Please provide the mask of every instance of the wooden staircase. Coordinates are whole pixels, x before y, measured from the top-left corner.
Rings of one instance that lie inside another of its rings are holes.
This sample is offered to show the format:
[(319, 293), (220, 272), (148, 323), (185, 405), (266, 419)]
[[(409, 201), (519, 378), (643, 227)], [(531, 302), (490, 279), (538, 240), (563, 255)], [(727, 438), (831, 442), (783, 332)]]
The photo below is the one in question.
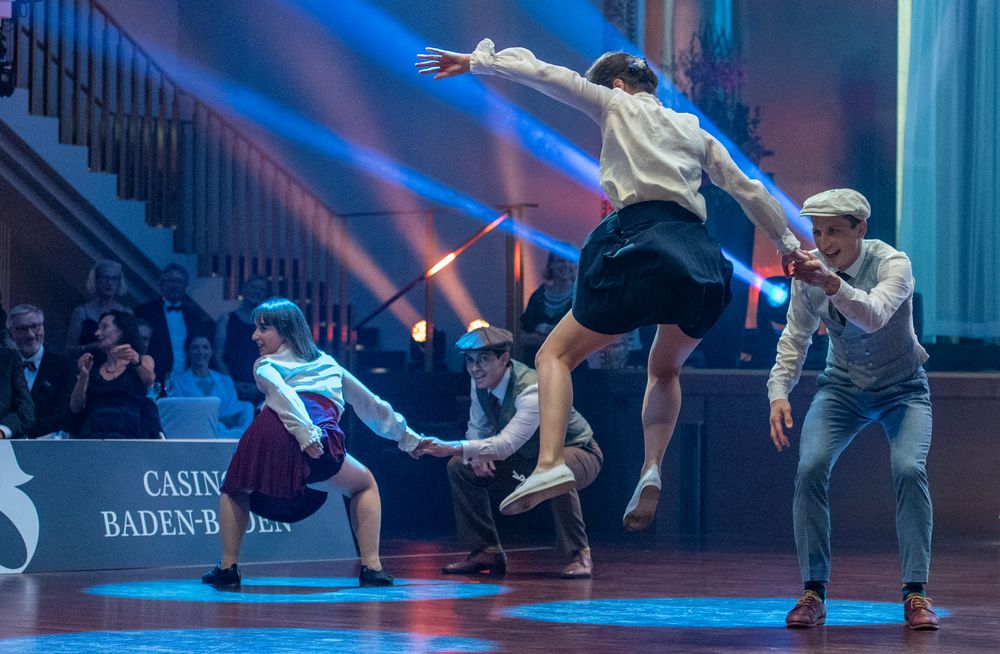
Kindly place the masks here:
[(29, 90), (29, 113), (58, 118), (60, 142), (88, 147), (89, 170), (116, 174), (119, 197), (145, 202), (147, 225), (174, 230), (174, 251), (197, 256), (199, 275), (223, 276), (226, 298), (236, 298), (241, 281), (254, 274), (271, 280), (272, 292), (293, 299), (303, 309), (318, 344), (327, 349), (348, 343), (347, 278), (343, 262), (344, 224), (321, 200), (216, 110), (178, 85), (96, 0), (43, 0), (16, 4), (15, 67), (17, 86)]

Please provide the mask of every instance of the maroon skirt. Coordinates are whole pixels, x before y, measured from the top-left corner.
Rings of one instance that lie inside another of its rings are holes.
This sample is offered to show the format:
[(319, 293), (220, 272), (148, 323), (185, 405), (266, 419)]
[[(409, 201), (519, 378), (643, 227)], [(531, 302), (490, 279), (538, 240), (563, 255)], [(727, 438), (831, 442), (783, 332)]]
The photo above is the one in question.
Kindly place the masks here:
[(242, 436), (228, 468), (221, 491), (232, 496), (244, 493), (251, 493), (251, 510), (267, 518), (290, 522), (300, 520), (316, 511), (325, 499), (325, 493), (307, 488), (307, 484), (325, 481), (340, 471), (345, 456), (344, 435), (339, 427), (337, 407), (330, 399), (311, 393), (300, 393), (311, 420), (324, 431), (321, 439), (323, 454), (315, 460), (302, 452), (298, 441), (285, 428), (279, 417), (271, 408), (265, 407)]

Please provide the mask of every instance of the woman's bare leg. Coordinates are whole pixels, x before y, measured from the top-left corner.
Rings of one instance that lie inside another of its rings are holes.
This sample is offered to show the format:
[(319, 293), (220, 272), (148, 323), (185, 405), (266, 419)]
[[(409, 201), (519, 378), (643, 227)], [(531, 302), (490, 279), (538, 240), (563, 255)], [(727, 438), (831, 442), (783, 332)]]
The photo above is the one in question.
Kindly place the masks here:
[(556, 326), (544, 342), (535, 359), (539, 382), (540, 442), (536, 471), (549, 469), (564, 462), (563, 449), (570, 412), (572, 407), (573, 391), (570, 373), (591, 354), (618, 339), (620, 335), (607, 335), (592, 331), (578, 323), (570, 311)]
[(614, 341), (619, 336), (601, 334), (585, 328), (569, 312), (557, 325), (547, 338), (535, 359), (539, 384), (540, 437), (538, 462), (533, 473), (500, 503), (500, 512), (509, 515), (521, 513), (552, 497), (568, 492), (574, 485), (572, 471), (565, 467), (563, 453), (566, 431), (572, 404), (573, 389), (570, 374), (588, 355)]
[[(644, 461), (640, 477), (651, 467), (661, 465), (676, 424), (681, 404), (680, 371), (684, 363), (700, 341), (686, 335), (675, 325), (659, 325), (648, 359), (647, 380), (642, 411), (644, 438)], [(637, 507), (626, 515), (624, 521), (625, 528), (631, 530), (645, 529), (654, 518), (659, 497), (658, 489), (643, 493)]]
[(233, 497), (223, 492), (220, 496), (220, 509), (219, 516), (222, 545), (222, 557), (219, 565), (221, 569), (226, 569), (238, 562), (242, 540), (247, 528), (249, 519), (249, 494), (241, 493)]
[(325, 483), (344, 495), (350, 497), (350, 515), (352, 524), (358, 543), (362, 565), (374, 571), (382, 570), (379, 555), (381, 519), (381, 504), (378, 486), (370, 470), (351, 455), (347, 455), (340, 471)]

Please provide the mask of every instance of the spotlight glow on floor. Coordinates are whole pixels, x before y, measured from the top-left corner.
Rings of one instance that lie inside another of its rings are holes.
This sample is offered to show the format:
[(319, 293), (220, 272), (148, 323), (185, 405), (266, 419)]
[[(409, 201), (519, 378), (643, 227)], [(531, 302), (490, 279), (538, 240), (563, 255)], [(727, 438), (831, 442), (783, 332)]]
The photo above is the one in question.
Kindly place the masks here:
[[(635, 598), (552, 602), (517, 606), (504, 609), (503, 616), (543, 622), (638, 627), (707, 628), (726, 628), (785, 627), (785, 615), (795, 604), (795, 598), (707, 598)], [(827, 626), (850, 626), (896, 624), (903, 624), (902, 603), (835, 600), (828, 600)], [(941, 617), (949, 616), (948, 610), (935, 608), (936, 613)]]
[(496, 584), (414, 579), (397, 579), (393, 587), (358, 587), (356, 577), (315, 578), (309, 577), (264, 577), (244, 579), (240, 590), (219, 590), (195, 580), (159, 580), (106, 584), (92, 587), (84, 591), (89, 594), (132, 599), (198, 602), (272, 603), (363, 602), (396, 602), (464, 599), (497, 595), (511, 592), (508, 587)]
[(106, 654), (110, 652), (154, 652), (158, 654), (205, 652), (216, 654), (255, 652), (295, 652), (299, 654), (328, 654), (335, 652), (393, 654), (461, 652), (466, 653), (495, 652), (497, 643), (473, 638), (429, 635), (405, 632), (305, 629), (253, 629), (238, 629), (132, 630), (128, 631), (71, 633), (0, 640), (0, 654), (43, 652), (47, 654)]

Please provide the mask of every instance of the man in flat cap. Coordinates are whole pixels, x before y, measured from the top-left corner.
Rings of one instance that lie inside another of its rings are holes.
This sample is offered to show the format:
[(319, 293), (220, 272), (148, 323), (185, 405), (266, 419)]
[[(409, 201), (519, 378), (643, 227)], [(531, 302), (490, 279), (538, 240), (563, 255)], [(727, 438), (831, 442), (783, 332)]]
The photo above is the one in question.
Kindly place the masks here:
[[(495, 327), (483, 327), (468, 332), (457, 341), (456, 348), (465, 354), (465, 364), (471, 378), (471, 403), (466, 440), (444, 441), (434, 438), (426, 439), (415, 450), (415, 455), (451, 456), (447, 468), (459, 536), (470, 548), (470, 553), (464, 560), (447, 565), (441, 570), (447, 574), (506, 573), (507, 559), (500, 543), (490, 504), (489, 488), (498, 488), (505, 494), (510, 492), (536, 467), (539, 421), (537, 372), (510, 357), (512, 333)], [(571, 561), (562, 572), (563, 578), (591, 578), (593, 566), (577, 490), (550, 500), (559, 545)], [(575, 475), (578, 489), (584, 488), (594, 480), (602, 467), (603, 455), (586, 420), (574, 409), (571, 413), (565, 440), (566, 463)]]
[(794, 426), (788, 396), (799, 378), (805, 355), (821, 319), (825, 322), (831, 342), (826, 367), (817, 379), (818, 390), (803, 422), (793, 504), (793, 525), (805, 594), (785, 618), (788, 627), (813, 627), (825, 624), (830, 561), (829, 479), (835, 462), (857, 433), (873, 421), (881, 424), (887, 436), (896, 497), (896, 527), (901, 559), (905, 623), (914, 630), (937, 630), (939, 622), (924, 591), (931, 556), (932, 508), (925, 466), (932, 432), (931, 405), (927, 378), (922, 366), (928, 357), (915, 335), (912, 317), (913, 279), (909, 257), (881, 241), (864, 239), (871, 210), (866, 198), (852, 189), (832, 189), (808, 198), (800, 213), (811, 218), (816, 246), (809, 261), (792, 265), (791, 301), (768, 383), (771, 437), (778, 451), (790, 445), (784, 430)]

